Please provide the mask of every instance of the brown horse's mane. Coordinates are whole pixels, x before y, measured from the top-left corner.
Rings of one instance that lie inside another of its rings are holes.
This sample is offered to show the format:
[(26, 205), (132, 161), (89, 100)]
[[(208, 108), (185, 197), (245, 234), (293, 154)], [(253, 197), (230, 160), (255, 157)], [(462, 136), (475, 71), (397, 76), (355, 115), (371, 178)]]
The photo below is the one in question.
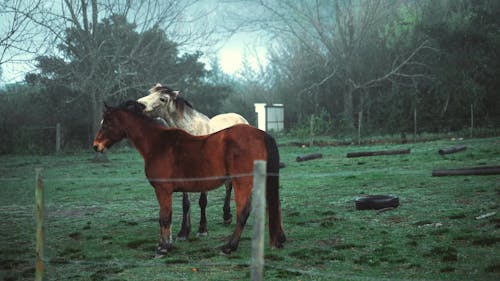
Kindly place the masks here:
[(148, 91), (151, 93), (160, 92), (158, 93), (168, 94), (173, 102), (174, 105), (177, 111), (179, 111), (182, 115), (187, 105), (188, 108), (193, 109), (193, 107), (189, 101), (180, 96), (178, 91), (175, 91), (168, 87), (160, 84), (159, 83)]
[(158, 121), (144, 113), (145, 105), (136, 101), (137, 100), (128, 100), (124, 102), (115, 107), (112, 107), (105, 105), (105, 108), (104, 115), (109, 114), (115, 111), (119, 110), (123, 110), (134, 114), (135, 115), (140, 116), (146, 120), (153, 124), (164, 128), (164, 126), (158, 122)]

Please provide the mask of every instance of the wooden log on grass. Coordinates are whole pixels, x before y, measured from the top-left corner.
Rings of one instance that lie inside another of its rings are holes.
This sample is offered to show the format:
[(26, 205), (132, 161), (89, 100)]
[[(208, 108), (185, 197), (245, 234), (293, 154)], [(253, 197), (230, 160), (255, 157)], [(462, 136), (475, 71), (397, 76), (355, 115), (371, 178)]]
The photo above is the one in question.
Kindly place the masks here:
[(462, 151), (465, 151), (467, 148), (467, 146), (463, 145), (458, 145), (460, 146), (456, 146), (444, 149), (441, 149), (437, 152), (441, 155), (450, 154)]
[(387, 155), (409, 154), (411, 149), (400, 149), (399, 150), (395, 150), (375, 151), (357, 152), (353, 152), (347, 153), (347, 157), (349, 158), (360, 157), (372, 156)]
[(299, 162), (311, 160), (315, 159), (322, 158), (322, 154), (320, 153), (312, 153), (314, 154), (310, 154), (302, 156), (298, 156), (296, 159), (297, 162)]
[(472, 167), (455, 169), (441, 169), (433, 170), (432, 172), (432, 176), (447, 176), (470, 175), (493, 175), (500, 174), (500, 166), (480, 166), (476, 167)]

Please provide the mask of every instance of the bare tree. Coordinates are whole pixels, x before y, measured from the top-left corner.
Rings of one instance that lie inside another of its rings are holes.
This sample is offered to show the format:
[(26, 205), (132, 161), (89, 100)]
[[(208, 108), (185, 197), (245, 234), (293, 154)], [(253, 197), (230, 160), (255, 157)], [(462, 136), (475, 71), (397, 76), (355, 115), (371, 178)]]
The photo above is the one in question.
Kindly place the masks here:
[[(394, 18), (398, 11), (398, 5), (406, 5), (404, 1), (398, 2), (382, 0), (344, 0), (328, 1), (286, 0), (282, 1), (260, 0), (243, 1), (251, 4), (254, 10), (259, 8), (259, 12), (247, 13), (251, 16), (237, 15), (245, 21), (256, 23), (271, 34), (273, 39), (277, 39), (283, 48), (288, 48), (292, 45), (300, 45), (302, 50), (308, 53), (308, 57), (323, 62), (323, 72), (299, 92), (311, 92), (315, 88), (333, 80), (343, 84), (342, 94), (345, 123), (348, 127), (354, 128), (353, 118), (355, 109), (354, 104), (354, 97), (356, 93), (365, 93), (367, 89), (389, 80), (398, 83), (406, 81), (409, 85), (415, 79), (425, 76), (421, 68), (409, 66), (418, 65), (418, 54), (429, 47), (426, 41), (418, 42), (410, 52), (397, 54), (377, 54), (385, 60), (377, 65), (367, 66), (365, 52), (371, 48), (368, 44), (386, 44), (379, 35), (390, 18)], [(304, 68), (304, 72), (317, 70), (318, 65), (310, 65), (311, 69)], [(252, 15), (258, 15), (261, 21), (256, 21)], [(374, 70), (366, 71), (370, 68), (377, 68)]]
[(34, 38), (36, 38), (37, 30), (33, 30), (33, 25), (31, 25), (30, 18), (36, 15), (39, 11), (42, 1), (43, 0), (34, 0), (30, 1), (22, 0), (14, 0), (10, 1), (0, 1), (0, 16), (2, 19), (0, 22), (0, 67), (6, 63), (21, 63), (31, 59), (31, 55), (39, 51), (38, 45)]
[[(109, 37), (101, 41), (99, 30), (101, 20), (112, 17), (120, 17), (135, 25), (139, 34), (155, 28), (164, 31), (168, 38), (175, 41), (176, 47), (192, 45), (198, 42), (209, 43), (211, 31), (208, 27), (202, 30), (197, 29), (195, 25), (199, 19), (196, 10), (192, 10), (197, 1), (193, 0), (178, 1), (174, 0), (132, 0), (128, 1), (110, 0), (64, 0), (45, 3), (39, 10), (37, 16), (30, 17), (31, 23), (44, 29), (48, 38), (54, 43), (53, 53), (57, 54), (61, 49), (69, 49), (73, 55), (72, 60), (72, 66), (67, 74), (73, 79), (70, 83), (71, 88), (76, 92), (81, 93), (91, 101), (90, 113), (92, 117), (93, 131), (97, 130), (101, 116), (103, 102), (108, 98), (128, 89), (133, 88), (144, 90), (151, 86), (153, 82), (136, 79), (141, 75), (130, 71), (127, 67), (130, 63), (140, 61), (147, 57), (151, 58), (158, 57), (165, 51), (154, 46), (145, 46), (145, 37), (139, 37), (135, 43), (135, 47), (124, 54), (122, 50), (117, 50), (115, 55), (103, 51), (108, 41), (114, 38), (112, 34), (104, 35)], [(114, 64), (114, 68), (106, 73), (102, 72), (102, 61), (110, 61)], [(72, 30), (72, 36), (77, 36), (78, 42), (77, 47), (66, 37), (68, 30)], [(123, 80), (134, 81), (125, 86)]]

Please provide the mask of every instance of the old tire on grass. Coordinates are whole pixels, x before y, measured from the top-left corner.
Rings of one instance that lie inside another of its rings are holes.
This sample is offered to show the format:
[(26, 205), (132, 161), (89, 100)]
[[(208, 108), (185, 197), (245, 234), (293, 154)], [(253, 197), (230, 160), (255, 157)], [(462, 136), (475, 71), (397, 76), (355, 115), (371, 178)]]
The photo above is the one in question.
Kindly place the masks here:
[(376, 210), (388, 208), (395, 208), (399, 206), (399, 199), (397, 196), (389, 195), (367, 195), (361, 196), (356, 198), (355, 201), (356, 209), (361, 210), (367, 210), (372, 209)]

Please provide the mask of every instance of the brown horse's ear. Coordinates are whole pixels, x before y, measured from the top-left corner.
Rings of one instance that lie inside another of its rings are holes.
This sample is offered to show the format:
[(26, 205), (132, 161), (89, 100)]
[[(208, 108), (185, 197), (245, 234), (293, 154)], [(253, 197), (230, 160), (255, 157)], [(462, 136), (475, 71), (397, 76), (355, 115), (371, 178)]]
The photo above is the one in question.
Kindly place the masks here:
[(105, 101), (104, 103), (104, 107), (106, 111), (110, 110), (111, 108)]
[(124, 103), (124, 107), (133, 112), (142, 113), (145, 108), (145, 105), (134, 100), (129, 100)]

